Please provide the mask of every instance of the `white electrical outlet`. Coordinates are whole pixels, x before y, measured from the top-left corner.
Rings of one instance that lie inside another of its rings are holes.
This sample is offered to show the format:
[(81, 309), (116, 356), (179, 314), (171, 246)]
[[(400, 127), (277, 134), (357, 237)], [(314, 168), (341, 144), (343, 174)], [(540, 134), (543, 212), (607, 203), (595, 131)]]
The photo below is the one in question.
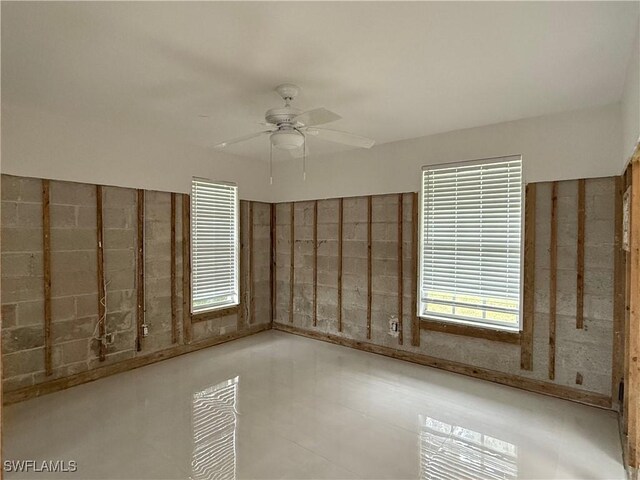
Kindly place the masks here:
[(149, 329), (147, 324), (143, 324), (142, 327), (142, 335), (143, 337), (147, 337), (149, 333)]

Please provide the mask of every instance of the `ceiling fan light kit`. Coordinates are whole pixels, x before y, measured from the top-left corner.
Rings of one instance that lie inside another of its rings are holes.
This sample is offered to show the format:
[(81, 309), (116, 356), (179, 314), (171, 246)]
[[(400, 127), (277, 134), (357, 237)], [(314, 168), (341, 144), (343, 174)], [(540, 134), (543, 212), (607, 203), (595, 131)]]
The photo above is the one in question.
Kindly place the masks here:
[[(264, 116), (267, 124), (276, 128), (254, 133), (216, 144), (216, 148), (221, 148), (266, 134), (270, 134), (270, 171), (272, 171), (273, 148), (289, 151), (294, 158), (303, 157), (303, 178), (306, 179), (307, 134), (324, 140), (361, 148), (369, 148), (373, 146), (375, 140), (345, 132), (320, 128), (316, 125), (321, 125), (341, 119), (339, 115), (324, 108), (319, 108), (304, 112), (292, 106), (291, 103), (300, 92), (300, 88), (290, 83), (277, 86), (275, 90), (285, 102), (284, 107), (269, 109)], [(296, 151), (302, 147), (303, 152), (300, 156)]]

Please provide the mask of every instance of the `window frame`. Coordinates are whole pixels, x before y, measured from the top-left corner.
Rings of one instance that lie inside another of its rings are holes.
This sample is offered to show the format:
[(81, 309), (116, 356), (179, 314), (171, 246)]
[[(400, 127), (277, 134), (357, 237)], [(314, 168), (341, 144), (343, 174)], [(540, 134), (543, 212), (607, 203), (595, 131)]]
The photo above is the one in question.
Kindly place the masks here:
[[(191, 186), (189, 219), (190, 273), (190, 290), (189, 309), (192, 320), (216, 318), (218, 313), (231, 314), (235, 312), (239, 307), (241, 298), (240, 285), (240, 251), (241, 247), (240, 230), (240, 202), (238, 185), (234, 182), (212, 180), (207, 178), (193, 176), (191, 182)], [(193, 189), (195, 181), (206, 182), (215, 185), (220, 185), (230, 187), (234, 187), (236, 192), (235, 207), (235, 243), (234, 268), (235, 272), (234, 285), (235, 297), (234, 302), (216, 305), (202, 310), (194, 311), (194, 260), (195, 256), (194, 243), (195, 238), (194, 225), (194, 194)]]
[[(425, 165), (420, 169), (420, 185), (418, 197), (419, 202), (418, 215), (418, 272), (416, 302), (417, 315), (421, 322), (421, 328), (425, 329), (462, 335), (496, 339), (510, 343), (519, 342), (520, 333), (523, 329), (524, 299), (524, 267), (526, 187), (523, 158), (521, 154), (512, 154), (492, 157)], [(424, 243), (424, 175), (425, 170), (489, 164), (518, 158), (521, 164), (520, 242), (519, 274), (519, 292), (518, 325), (511, 327), (505, 324), (450, 318), (435, 317), (423, 314), (422, 307), (422, 299)]]

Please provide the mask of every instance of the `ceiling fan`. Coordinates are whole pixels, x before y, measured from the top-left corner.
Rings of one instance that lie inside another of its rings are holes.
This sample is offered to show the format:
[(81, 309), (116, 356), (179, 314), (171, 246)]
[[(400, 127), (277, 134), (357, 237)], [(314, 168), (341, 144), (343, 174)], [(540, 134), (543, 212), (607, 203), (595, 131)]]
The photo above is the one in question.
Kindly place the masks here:
[(306, 140), (308, 135), (324, 140), (361, 148), (371, 148), (375, 142), (369, 138), (341, 131), (316, 127), (341, 119), (339, 115), (322, 107), (304, 112), (290, 105), (301, 90), (298, 86), (291, 84), (283, 84), (276, 87), (275, 91), (281, 96), (285, 103), (284, 107), (270, 109), (265, 114), (266, 125), (273, 128), (224, 141), (214, 146), (218, 149), (270, 133), (270, 163), (272, 159), (272, 147), (289, 151), (292, 156), (297, 158), (302, 157), (306, 164), (307, 145)]

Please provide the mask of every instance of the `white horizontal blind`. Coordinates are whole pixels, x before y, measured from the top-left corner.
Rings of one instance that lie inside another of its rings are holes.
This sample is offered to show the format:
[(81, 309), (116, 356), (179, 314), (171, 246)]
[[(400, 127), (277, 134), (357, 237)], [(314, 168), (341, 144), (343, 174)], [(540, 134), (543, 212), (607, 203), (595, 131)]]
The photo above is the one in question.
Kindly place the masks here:
[(196, 313), (236, 305), (238, 301), (238, 255), (239, 251), (238, 218), (239, 207), (237, 186), (230, 184), (212, 182), (204, 179), (194, 178), (192, 182), (191, 207), (192, 294), (192, 312)]
[(429, 318), (518, 329), (520, 324), (521, 210), (522, 198), (521, 158), (516, 156), (463, 164), (427, 167), (423, 169), (420, 305), (420, 316)]

